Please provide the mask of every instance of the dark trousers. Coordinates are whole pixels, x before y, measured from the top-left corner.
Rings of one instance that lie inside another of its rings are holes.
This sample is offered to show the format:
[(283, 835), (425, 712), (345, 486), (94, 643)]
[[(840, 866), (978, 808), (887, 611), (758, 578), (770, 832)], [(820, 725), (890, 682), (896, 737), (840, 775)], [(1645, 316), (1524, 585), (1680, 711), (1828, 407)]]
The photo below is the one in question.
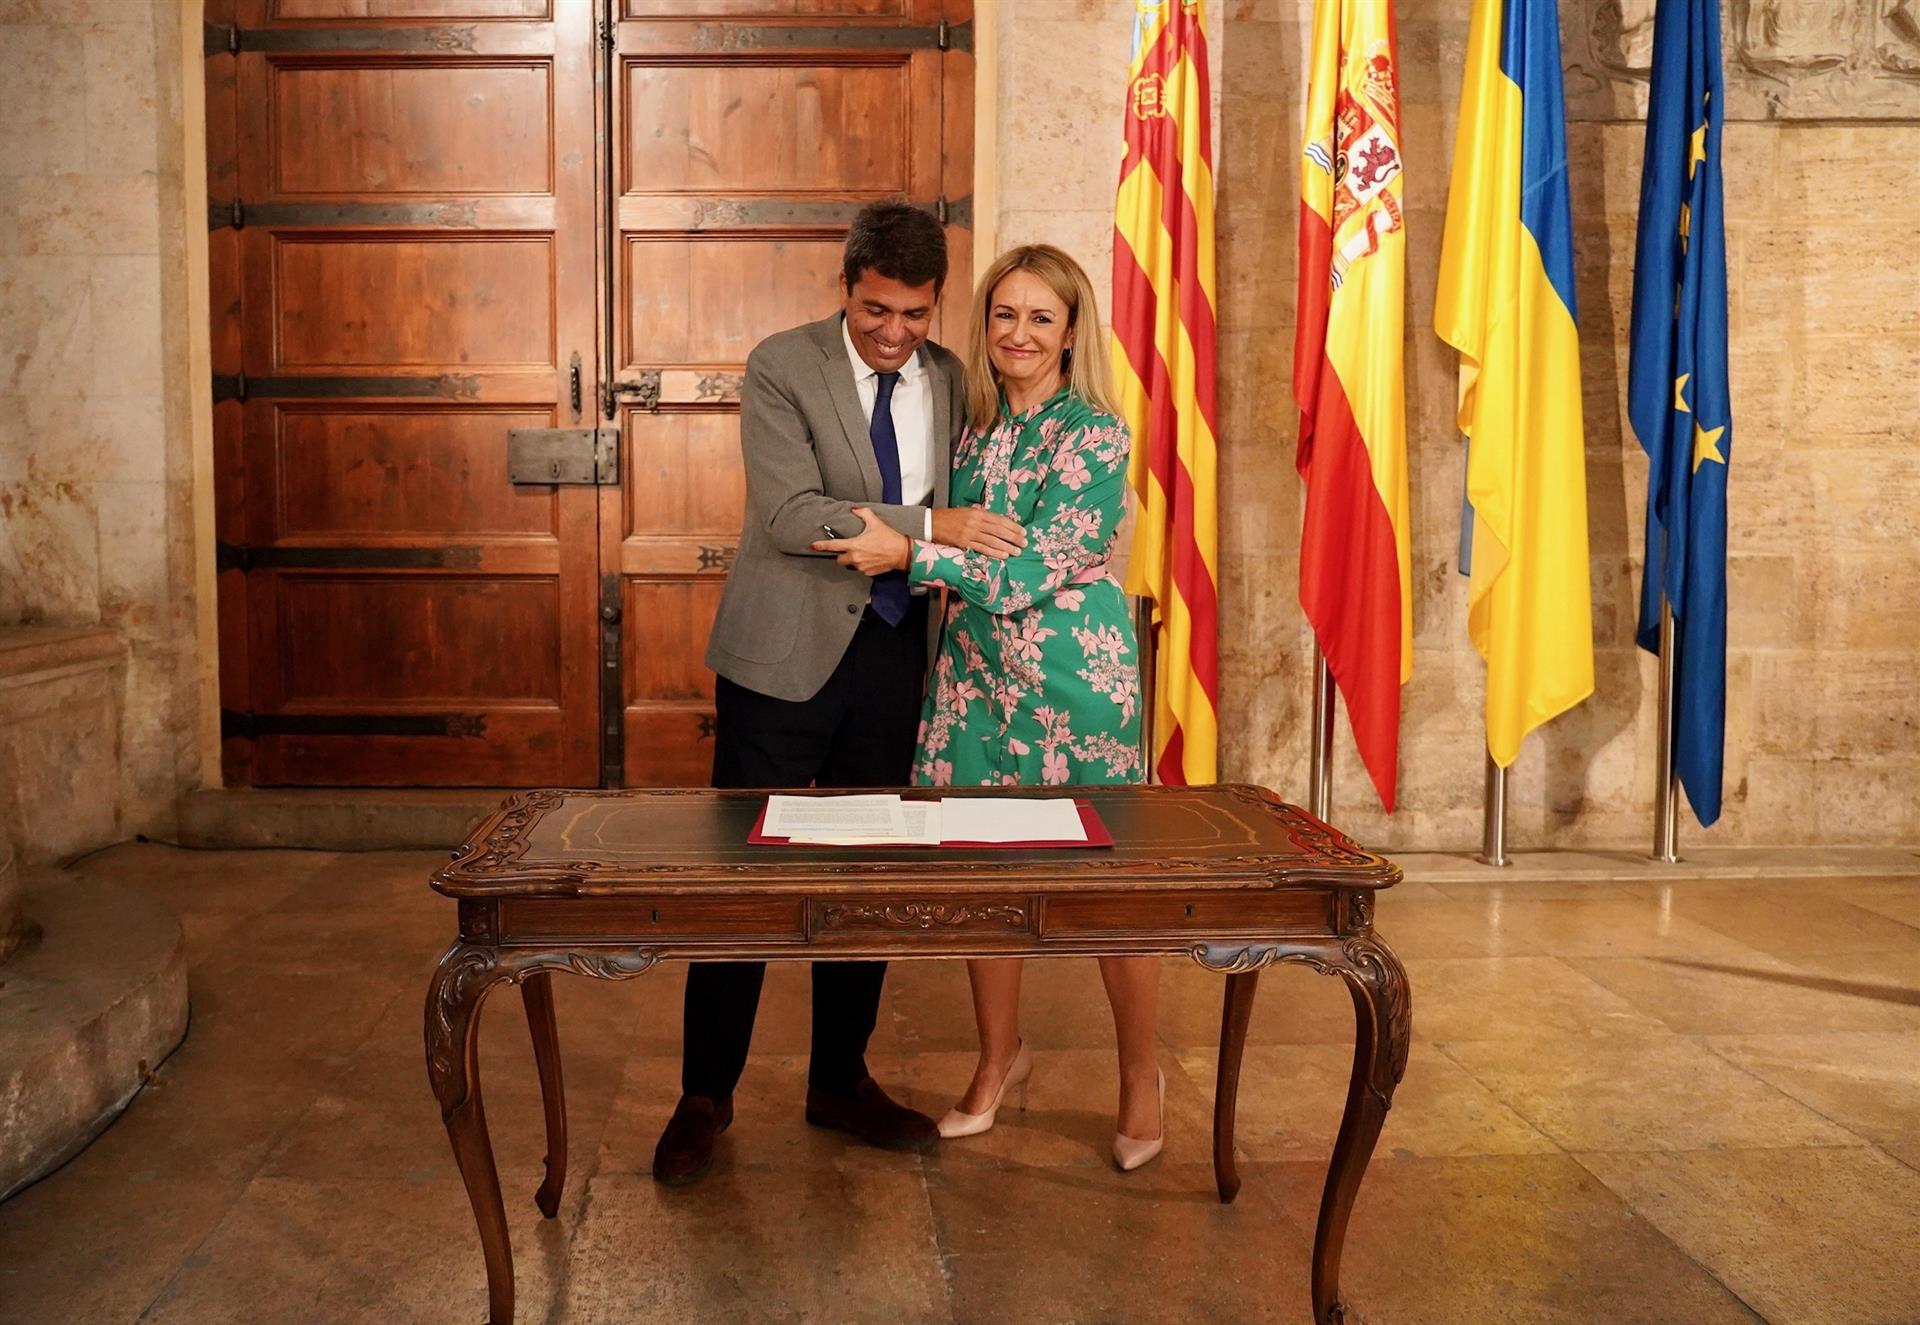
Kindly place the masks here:
[[(714, 787), (787, 788), (904, 786), (909, 779), (916, 743), (926, 661), (926, 598), (916, 596), (906, 618), (894, 628), (867, 611), (836, 671), (816, 695), (800, 703), (776, 699), (717, 678)], [(731, 1094), (744, 1070), (764, 974), (764, 962), (696, 962), (689, 965), (683, 1015), (683, 1093), (719, 1098)], [(867, 960), (813, 963), (810, 1088), (847, 1095), (868, 1074), (863, 1055), (876, 1022), (886, 964)]]

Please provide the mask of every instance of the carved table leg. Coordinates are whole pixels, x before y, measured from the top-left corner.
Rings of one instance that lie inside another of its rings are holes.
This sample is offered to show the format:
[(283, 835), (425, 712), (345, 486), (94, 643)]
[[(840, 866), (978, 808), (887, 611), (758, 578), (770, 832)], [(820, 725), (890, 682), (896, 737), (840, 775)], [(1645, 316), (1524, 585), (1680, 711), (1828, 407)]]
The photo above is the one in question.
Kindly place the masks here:
[(490, 1325), (511, 1325), (514, 1307), (514, 1283), (510, 1242), (497, 1173), (481, 1099), (477, 1050), (480, 1005), (493, 984), (511, 977), (492, 948), (456, 945), (444, 955), (429, 985), (425, 1010), (425, 1034), (428, 1072), (478, 1224), (487, 1274)]
[(568, 1141), (564, 1089), (550, 974), (538, 971), (524, 978), (522, 994), (540, 1080), (546, 1132), (545, 1177), (534, 1198), (544, 1217), (555, 1218), (566, 1178), (568, 1159)]
[(1213, 1141), (1215, 1177), (1221, 1203), (1232, 1203), (1241, 1186), (1234, 1158), (1234, 1132), (1240, 1068), (1258, 980), (1258, 971), (1229, 974), (1226, 978), (1216, 1084)]
[(1379, 938), (1365, 934), (1346, 940), (1341, 949), (1342, 962), (1320, 968), (1341, 975), (1349, 986), (1356, 1013), (1356, 1048), (1346, 1107), (1331, 1161), (1317, 1221), (1312, 1272), (1312, 1298), (1316, 1325), (1340, 1325), (1348, 1319), (1339, 1289), (1339, 1270), (1348, 1220), (1363, 1177), (1407, 1061), (1410, 1038), (1410, 990), (1403, 966)]

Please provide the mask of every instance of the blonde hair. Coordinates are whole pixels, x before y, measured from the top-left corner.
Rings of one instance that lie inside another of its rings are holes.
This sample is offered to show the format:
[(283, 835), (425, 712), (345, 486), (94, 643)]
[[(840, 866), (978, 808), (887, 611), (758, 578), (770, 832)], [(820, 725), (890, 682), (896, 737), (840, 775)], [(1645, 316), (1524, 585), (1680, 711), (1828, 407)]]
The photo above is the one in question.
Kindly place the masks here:
[(1112, 391), (1105, 331), (1100, 326), (1095, 290), (1083, 269), (1069, 254), (1051, 245), (1039, 244), (1016, 247), (997, 257), (975, 290), (965, 372), (968, 421), (976, 430), (985, 431), (998, 417), (1001, 399), (1000, 381), (987, 352), (987, 327), (993, 293), (1005, 277), (1016, 271), (1027, 271), (1046, 283), (1067, 309), (1068, 327), (1074, 334), (1066, 382), (1074, 395), (1106, 414), (1118, 415)]

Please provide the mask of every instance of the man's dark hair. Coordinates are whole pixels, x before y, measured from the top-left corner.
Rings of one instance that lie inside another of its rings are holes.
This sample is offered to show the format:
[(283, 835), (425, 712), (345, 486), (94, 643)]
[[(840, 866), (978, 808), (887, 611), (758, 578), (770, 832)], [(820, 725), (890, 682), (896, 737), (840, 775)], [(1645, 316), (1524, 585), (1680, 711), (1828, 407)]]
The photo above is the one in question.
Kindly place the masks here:
[(862, 208), (853, 221), (846, 240), (843, 259), (843, 276), (849, 291), (866, 270), (915, 288), (933, 281), (937, 295), (947, 275), (948, 259), (944, 230), (932, 214), (904, 202), (873, 202)]

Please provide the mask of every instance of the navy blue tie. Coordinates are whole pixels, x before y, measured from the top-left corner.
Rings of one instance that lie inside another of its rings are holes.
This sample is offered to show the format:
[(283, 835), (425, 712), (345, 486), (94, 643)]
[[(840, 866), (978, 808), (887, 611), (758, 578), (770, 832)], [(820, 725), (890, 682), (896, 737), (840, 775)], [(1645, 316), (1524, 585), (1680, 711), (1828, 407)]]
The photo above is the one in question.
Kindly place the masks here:
[[(897, 506), (902, 503), (902, 481), (898, 443), (891, 411), (892, 394), (901, 376), (898, 372), (879, 372), (877, 376), (877, 392), (870, 424), (870, 436), (882, 481), (882, 502)], [(910, 595), (907, 573), (899, 571), (888, 571), (876, 577), (871, 587), (870, 603), (874, 611), (890, 625), (898, 626), (907, 613)]]

